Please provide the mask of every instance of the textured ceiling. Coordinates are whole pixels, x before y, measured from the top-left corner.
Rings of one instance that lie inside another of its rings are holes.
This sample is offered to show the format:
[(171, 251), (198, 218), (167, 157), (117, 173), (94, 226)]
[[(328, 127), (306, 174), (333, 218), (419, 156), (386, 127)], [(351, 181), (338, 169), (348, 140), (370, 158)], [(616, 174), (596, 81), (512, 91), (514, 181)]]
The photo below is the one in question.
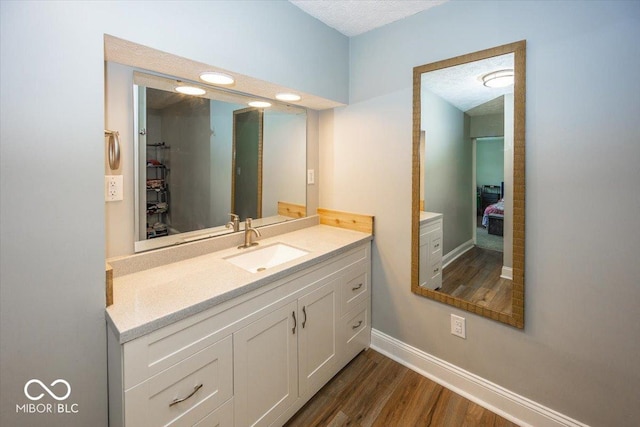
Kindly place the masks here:
[(513, 85), (502, 88), (488, 88), (483, 85), (481, 77), (491, 72), (506, 69), (514, 69), (514, 56), (512, 53), (425, 73), (422, 76), (422, 90), (426, 89), (446, 100), (462, 111), (472, 115), (481, 115), (498, 113), (501, 103), (497, 101), (484, 105), (490, 101), (513, 92)]
[(347, 36), (355, 36), (410, 16), (443, 3), (449, 0), (288, 0), (307, 13)]

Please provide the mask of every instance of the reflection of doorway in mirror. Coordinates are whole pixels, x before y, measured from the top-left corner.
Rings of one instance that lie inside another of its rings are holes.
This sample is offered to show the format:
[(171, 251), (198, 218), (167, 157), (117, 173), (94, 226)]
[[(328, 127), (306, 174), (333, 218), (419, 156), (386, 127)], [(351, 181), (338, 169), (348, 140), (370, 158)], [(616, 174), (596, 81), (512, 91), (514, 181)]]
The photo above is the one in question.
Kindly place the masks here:
[(475, 242), (476, 246), (502, 253), (504, 248), (504, 137), (485, 137), (474, 139), (475, 148), (474, 152), (476, 200), (477, 209), (473, 214), (474, 218)]
[(233, 130), (233, 155), (232, 178), (232, 212), (238, 215), (242, 222), (247, 218), (262, 218), (262, 147), (263, 125), (263, 111), (251, 108), (234, 111)]

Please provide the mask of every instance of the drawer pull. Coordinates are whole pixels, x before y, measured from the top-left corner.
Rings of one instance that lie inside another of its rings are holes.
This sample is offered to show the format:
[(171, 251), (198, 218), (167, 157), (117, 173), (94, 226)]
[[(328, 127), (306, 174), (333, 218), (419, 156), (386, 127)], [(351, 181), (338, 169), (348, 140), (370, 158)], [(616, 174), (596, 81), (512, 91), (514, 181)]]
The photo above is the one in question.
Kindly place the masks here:
[(437, 242), (434, 246), (434, 248), (437, 248), (435, 249), (439, 248), (440, 244), (438, 243)]
[(203, 387), (203, 384), (198, 384), (200, 385), (195, 386), (192, 392), (187, 396), (183, 398), (177, 398), (172, 401), (169, 405), (169, 407), (171, 407), (186, 400), (190, 398), (199, 390)]
[(295, 313), (295, 311), (292, 311), (292, 314), (294, 325), (292, 329), (292, 333), (295, 334), (296, 330), (297, 324)]
[(353, 326), (352, 325), (352, 329), (354, 329), (354, 330), (358, 328), (362, 325), (363, 321), (361, 320), (359, 320), (357, 324)]
[(363, 283), (358, 284), (355, 288), (354, 286), (352, 289), (352, 291), (356, 291), (360, 289), (363, 285)]
[(437, 273), (439, 270), (439, 268), (436, 268), (432, 271), (435, 273)]
[(306, 306), (305, 307), (304, 305), (302, 310), (304, 315), (304, 319), (302, 323), (302, 327), (305, 328), (306, 322), (307, 321)]

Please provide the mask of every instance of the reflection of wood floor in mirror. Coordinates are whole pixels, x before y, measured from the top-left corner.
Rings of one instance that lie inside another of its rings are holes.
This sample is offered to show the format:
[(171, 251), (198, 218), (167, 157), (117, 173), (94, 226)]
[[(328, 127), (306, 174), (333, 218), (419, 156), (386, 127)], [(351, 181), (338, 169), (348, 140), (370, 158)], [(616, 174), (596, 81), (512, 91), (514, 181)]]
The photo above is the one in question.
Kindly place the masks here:
[(285, 426), (292, 427), (350, 426), (357, 427), (373, 426), (394, 427), (434, 426), (443, 427), (475, 426), (496, 427), (516, 427), (516, 425), (373, 350), (369, 349), (361, 353), (331, 380), (302, 408), (293, 417)]
[(503, 253), (482, 248), (474, 247), (446, 267), (443, 271), (442, 286), (439, 291), (488, 308), (500, 312), (511, 314), (512, 281), (500, 278), (502, 263)]

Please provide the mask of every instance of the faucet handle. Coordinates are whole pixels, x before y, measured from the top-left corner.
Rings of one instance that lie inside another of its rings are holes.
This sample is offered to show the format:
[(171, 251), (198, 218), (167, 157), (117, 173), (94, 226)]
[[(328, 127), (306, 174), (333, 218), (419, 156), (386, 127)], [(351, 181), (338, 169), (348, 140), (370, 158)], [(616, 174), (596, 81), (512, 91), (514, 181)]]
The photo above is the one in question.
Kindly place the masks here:
[(252, 218), (248, 217), (245, 220), (245, 229), (251, 228), (252, 224)]
[(239, 216), (235, 214), (231, 213), (229, 213), (231, 220), (224, 226), (227, 228), (233, 228), (234, 233), (235, 232), (239, 231)]

